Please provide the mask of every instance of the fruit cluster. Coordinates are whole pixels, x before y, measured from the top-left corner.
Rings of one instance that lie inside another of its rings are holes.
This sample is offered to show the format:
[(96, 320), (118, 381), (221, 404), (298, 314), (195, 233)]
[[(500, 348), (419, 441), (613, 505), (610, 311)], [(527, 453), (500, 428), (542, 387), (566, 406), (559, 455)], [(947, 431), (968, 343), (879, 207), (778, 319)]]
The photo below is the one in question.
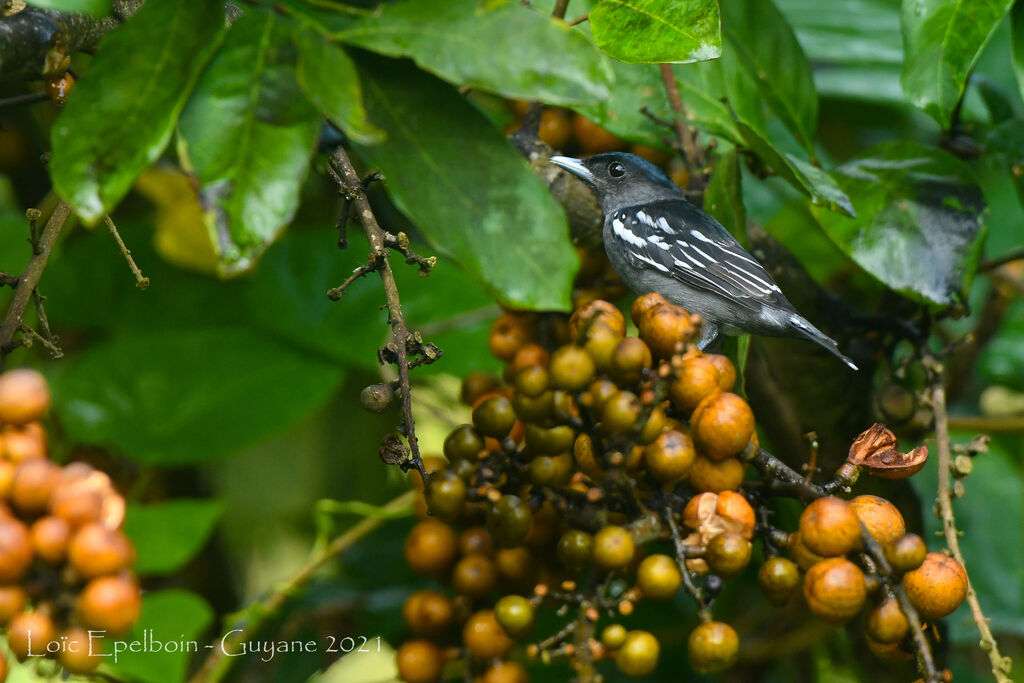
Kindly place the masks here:
[[(506, 312), (493, 325), (489, 341), (491, 352), (507, 364), (504, 381), (474, 373), (464, 379), (462, 400), (472, 407), (472, 423), (455, 427), (443, 444), (444, 457), (427, 457), (428, 487), (414, 473), (420, 520), (406, 538), (405, 557), (412, 570), (453, 588), (454, 597), (434, 587), (410, 595), (403, 616), (415, 638), (400, 646), (397, 657), (401, 679), (421, 683), (441, 680), (447, 662), (464, 657), (468, 672), (484, 683), (527, 680), (524, 667), (509, 658), (517, 643), (529, 638), (539, 611), (546, 608), (567, 619), (562, 629), (520, 651), (539, 661), (568, 660), (579, 676), (608, 659), (627, 676), (644, 677), (656, 670), (661, 645), (653, 633), (623, 625), (638, 601), (668, 600), (684, 589), (696, 603), (699, 622), (688, 638), (689, 661), (696, 672), (721, 671), (738, 661), (741, 638), (730, 624), (713, 619), (712, 607), (725, 582), (745, 572), (760, 538), (764, 559), (755, 574), (767, 601), (781, 607), (801, 591), (812, 613), (830, 623), (846, 622), (867, 607), (866, 634), (872, 650), (885, 659), (908, 658), (913, 647), (904, 599), (925, 619), (939, 619), (958, 607), (968, 588), (963, 568), (946, 555), (928, 552), (921, 537), (908, 533), (898, 509), (882, 498), (864, 495), (849, 500), (814, 494), (792, 534), (770, 526), (767, 503), (776, 494), (768, 481), (745, 481), (761, 455), (752, 408), (735, 392), (736, 370), (729, 358), (695, 349), (701, 320), (653, 293), (637, 297), (630, 310), (638, 335), (628, 337), (626, 318), (611, 302), (584, 297), (571, 317)], [(871, 448), (895, 452), (878, 427), (854, 449), (861, 457)], [(868, 556), (865, 542), (884, 555), (884, 560)]]
[[(69, 673), (85, 673), (94, 670), (101, 661), (103, 639), (128, 631), (138, 618), (141, 604), (139, 587), (129, 568), (134, 561), (134, 547), (119, 528), (125, 512), (125, 500), (115, 491), (108, 476), (85, 463), (76, 462), (61, 466), (48, 459), (47, 435), (40, 421), (50, 405), (50, 391), (44, 378), (34, 370), (18, 369), (0, 375), (0, 624), (6, 625), (7, 644), (19, 661), (37, 655), (53, 658)], [(6, 677), (7, 661), (0, 656), (0, 680)]]

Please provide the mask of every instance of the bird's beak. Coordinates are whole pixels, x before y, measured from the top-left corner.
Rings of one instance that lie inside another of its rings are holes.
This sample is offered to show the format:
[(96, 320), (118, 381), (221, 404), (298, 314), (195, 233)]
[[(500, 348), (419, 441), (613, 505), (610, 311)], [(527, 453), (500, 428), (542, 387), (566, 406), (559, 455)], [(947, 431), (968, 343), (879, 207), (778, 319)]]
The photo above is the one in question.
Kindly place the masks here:
[(553, 156), (549, 159), (551, 163), (577, 176), (589, 184), (594, 184), (596, 179), (592, 173), (586, 167), (581, 160), (574, 158), (563, 156)]

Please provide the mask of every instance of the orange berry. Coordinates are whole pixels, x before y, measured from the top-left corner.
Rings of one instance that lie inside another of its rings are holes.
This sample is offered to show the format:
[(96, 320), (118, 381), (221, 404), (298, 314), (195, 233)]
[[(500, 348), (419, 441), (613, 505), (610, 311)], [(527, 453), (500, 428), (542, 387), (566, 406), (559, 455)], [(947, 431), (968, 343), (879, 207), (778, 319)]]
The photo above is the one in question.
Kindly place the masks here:
[(897, 642), (903, 638), (909, 630), (909, 623), (895, 598), (889, 596), (880, 604), (870, 611), (865, 622), (865, 629), (868, 636), (878, 642), (884, 644)]
[(96, 578), (91, 580), (79, 595), (77, 603), (77, 614), (83, 625), (96, 630), (107, 630), (114, 634), (127, 632), (137, 620), (141, 607), (141, 595), (137, 584), (131, 576), (116, 575)]
[(809, 550), (819, 555), (828, 557), (844, 555), (860, 547), (861, 539), (861, 528), (859, 519), (850, 505), (839, 498), (830, 496), (813, 500), (802, 513), (799, 524), (800, 536), (803, 542)]
[(38, 420), (45, 414), (51, 404), (51, 395), (45, 378), (37, 371), (25, 368), (19, 368), (0, 374), (0, 424), (21, 425)]
[(47, 457), (47, 438), (45, 430), (39, 422), (30, 422), (19, 426), (9, 425), (4, 427), (0, 436), (0, 456), (16, 464), (26, 460)]
[(733, 491), (723, 491), (718, 494), (716, 509), (717, 514), (727, 523), (729, 529), (739, 534), (748, 541), (752, 538), (756, 524), (756, 518), (753, 508), (743, 495)]
[(114, 573), (126, 568), (134, 561), (134, 548), (125, 535), (119, 530), (111, 530), (98, 523), (90, 523), (79, 530), (72, 539), (68, 551), (69, 562), (83, 577), (90, 578)]
[(622, 151), (627, 146), (623, 140), (579, 114), (574, 114), (572, 122), (573, 137), (578, 147), (587, 154), (594, 154), (615, 151)]
[(908, 598), (924, 619), (939, 619), (952, 613), (965, 599), (969, 586), (966, 572), (961, 564), (953, 558), (938, 552), (929, 552), (920, 567), (905, 574), (902, 580), (902, 584)]
[(399, 678), (406, 683), (435, 683), (441, 680), (445, 659), (444, 654), (440, 648), (428, 640), (418, 639), (401, 644), (396, 653), (396, 661)]
[(650, 347), (655, 357), (660, 358), (668, 358), (684, 349), (686, 343), (693, 340), (696, 333), (697, 328), (686, 311), (680, 307), (670, 304), (663, 304), (649, 309), (640, 319), (638, 325), (639, 335)]
[(19, 464), (12, 480), (11, 500), (15, 507), (21, 511), (32, 515), (42, 513), (48, 508), (53, 489), (58, 480), (60, 468), (49, 460), (43, 459), (30, 459)]
[(439, 521), (425, 518), (411, 529), (405, 541), (405, 558), (407, 563), (414, 572), (430, 576), (436, 576), (445, 572), (455, 560), (458, 549), (456, 537), (451, 527)]
[(55, 627), (51, 618), (40, 612), (22, 612), (11, 620), (8, 626), (7, 639), (10, 649), (20, 662), (27, 659), (29, 654), (38, 655), (46, 652), (47, 644), (55, 640), (57, 635)]
[(454, 614), (450, 600), (436, 591), (425, 589), (413, 593), (404, 603), (402, 612), (405, 622), (414, 633), (426, 636), (436, 635), (442, 632), (451, 624)]
[(481, 660), (487, 660), (504, 656), (513, 647), (513, 642), (498, 623), (493, 610), (483, 610), (474, 614), (467, 620), (463, 629), (463, 643), (469, 652), (475, 657)]
[(27, 595), (25, 589), (19, 585), (8, 585), (4, 586), (0, 586), (0, 625), (5, 625), (12, 619), (24, 610), (27, 602)]
[(668, 430), (663, 432), (651, 443), (645, 447), (643, 461), (645, 469), (654, 477), (662, 483), (671, 483), (679, 480), (687, 474), (694, 462), (696, 455), (692, 440), (685, 433), (674, 430)]
[(815, 564), (808, 570), (804, 580), (804, 595), (808, 605), (814, 614), (825, 621), (832, 623), (841, 623), (855, 616), (860, 610), (866, 598), (866, 586), (863, 574), (859, 568), (851, 562), (842, 558), (829, 558)]
[(700, 453), (713, 460), (720, 461), (738, 454), (748, 445), (754, 433), (754, 417), (749, 405), (740, 397), (730, 392), (723, 392), (706, 397), (696, 408), (691, 418), (691, 435)]
[(625, 319), (620, 310), (613, 304), (607, 301), (598, 299), (590, 302), (574, 311), (569, 322), (569, 331), (571, 338), (579, 342), (585, 341), (590, 330), (599, 326), (604, 326), (620, 336), (625, 335), (626, 330)]
[(488, 340), (490, 350), (493, 355), (501, 360), (508, 362), (514, 358), (516, 352), (525, 344), (532, 341), (535, 335), (535, 331), (524, 316), (505, 313), (496, 319), (492, 326)]
[(631, 318), (635, 325), (639, 326), (640, 322), (645, 317), (648, 312), (661, 305), (668, 305), (669, 303), (664, 296), (656, 292), (649, 292), (638, 297), (634, 301), (631, 307)]
[(30, 529), (33, 548), (36, 555), (49, 564), (57, 564), (63, 561), (66, 555), (71, 535), (71, 526), (62, 518), (54, 516), (46, 516), (34, 522)]
[(673, 406), (682, 413), (689, 414), (707, 397), (720, 392), (720, 377), (718, 369), (708, 357), (702, 356), (696, 356), (684, 360), (680, 366), (675, 379), (670, 386), (669, 391)]
[(7, 583), (18, 582), (32, 564), (33, 552), (30, 534), (26, 526), (18, 520), (10, 517), (0, 517), (0, 582)]
[(495, 586), (497, 578), (495, 564), (484, 555), (470, 555), (463, 558), (457, 563), (453, 572), (452, 583), (457, 592), (472, 598), (482, 598), (491, 593)]
[(507, 661), (499, 661), (490, 667), (485, 673), (482, 679), (481, 683), (528, 683), (528, 675), (521, 665), (515, 662)]
[(788, 553), (792, 559), (802, 570), (806, 571), (812, 566), (826, 559), (825, 557), (812, 552), (803, 542), (799, 531), (789, 534), (787, 545)]
[(570, 115), (566, 110), (558, 108), (546, 108), (541, 112), (538, 135), (540, 139), (555, 150), (564, 150), (570, 142), (572, 130)]
[(735, 368), (729, 358), (723, 355), (717, 354), (706, 354), (702, 356), (714, 364), (719, 373), (719, 386), (721, 391), (726, 392), (732, 391), (737, 377)]
[(892, 503), (885, 499), (874, 495), (860, 495), (848, 501), (858, 518), (865, 526), (870, 534), (883, 547), (906, 533), (905, 521), (899, 511)]
[(694, 461), (689, 473), (689, 480), (695, 490), (703, 492), (721, 492), (738, 489), (744, 480), (746, 467), (739, 459), (734, 457), (719, 461), (713, 461), (698, 454)]
[(645, 159), (656, 165), (660, 166), (668, 162), (672, 157), (672, 153), (668, 151), (639, 144), (634, 144), (630, 146), (630, 153)]
[(58, 654), (58, 660), (63, 668), (69, 673), (76, 674), (86, 674), (92, 671), (105, 659), (102, 650), (102, 640), (98, 638), (92, 638), (87, 630), (80, 627), (70, 627), (61, 636), (62, 646)]

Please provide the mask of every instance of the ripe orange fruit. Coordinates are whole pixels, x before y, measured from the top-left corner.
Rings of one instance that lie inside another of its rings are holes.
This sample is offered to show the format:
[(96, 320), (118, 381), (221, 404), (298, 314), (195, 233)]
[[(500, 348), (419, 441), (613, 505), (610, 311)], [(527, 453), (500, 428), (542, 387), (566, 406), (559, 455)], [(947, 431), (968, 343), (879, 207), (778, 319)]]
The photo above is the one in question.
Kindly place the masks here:
[(683, 351), (686, 343), (693, 340), (697, 330), (688, 313), (680, 307), (670, 304), (662, 304), (647, 310), (638, 323), (639, 336), (649, 345), (654, 356), (658, 358), (670, 358), (673, 354)]
[(482, 610), (472, 615), (467, 621), (463, 629), (463, 643), (472, 655), (481, 660), (487, 660), (504, 656), (513, 645), (513, 641), (503, 630), (496, 618), (493, 610)]
[(624, 150), (626, 145), (623, 140), (579, 114), (574, 114), (572, 122), (573, 138), (582, 151), (588, 154), (593, 154)]
[(804, 595), (808, 605), (813, 613), (823, 620), (832, 623), (841, 623), (855, 616), (860, 610), (866, 598), (866, 586), (863, 574), (859, 568), (851, 562), (843, 558), (829, 558), (815, 564), (808, 570), (804, 580)]
[(844, 555), (861, 546), (861, 527), (859, 519), (851, 506), (840, 498), (828, 496), (813, 501), (806, 507), (801, 516), (799, 525), (800, 537), (808, 549), (815, 554), (828, 557)]
[(80, 593), (77, 603), (77, 614), (83, 625), (96, 630), (107, 630), (114, 634), (126, 632), (137, 621), (141, 607), (141, 597), (139, 589), (134, 579), (126, 575), (102, 576), (91, 580)]
[(728, 391), (707, 396), (696, 408), (691, 418), (691, 435), (700, 453), (713, 460), (720, 461), (737, 455), (746, 447), (754, 433), (754, 417), (749, 405), (740, 397)]
[(925, 619), (939, 619), (952, 613), (965, 599), (968, 589), (968, 578), (963, 566), (955, 559), (938, 552), (929, 552), (920, 567), (903, 575), (902, 584), (908, 598)]
[(37, 371), (26, 368), (19, 368), (0, 374), (0, 423), (12, 425), (21, 425), (38, 420), (45, 414), (51, 404), (51, 395), (45, 378)]
[(706, 397), (720, 392), (720, 374), (714, 363), (707, 356), (696, 356), (684, 360), (680, 366), (675, 379), (670, 386), (670, 395), (674, 408), (685, 414), (690, 414)]
[(435, 683), (441, 679), (445, 660), (444, 654), (440, 648), (430, 641), (422, 639), (417, 639), (401, 644), (396, 653), (396, 661), (399, 678), (406, 683)]
[(885, 499), (874, 495), (862, 495), (854, 498), (849, 501), (856, 515), (865, 526), (870, 534), (883, 547), (906, 533), (905, 521), (899, 511), (892, 503)]

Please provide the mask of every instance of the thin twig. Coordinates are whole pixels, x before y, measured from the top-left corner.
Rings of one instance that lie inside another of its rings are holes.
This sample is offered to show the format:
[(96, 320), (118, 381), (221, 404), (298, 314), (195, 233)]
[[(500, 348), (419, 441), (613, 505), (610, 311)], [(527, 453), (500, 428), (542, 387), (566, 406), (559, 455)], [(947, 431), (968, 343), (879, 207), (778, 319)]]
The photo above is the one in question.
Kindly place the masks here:
[(986, 272), (997, 268), (1008, 263), (1020, 260), (1024, 260), (1024, 249), (1020, 249), (1000, 257), (986, 260), (980, 263), (977, 269), (978, 272)]
[[(44, 346), (50, 353), (52, 358), (57, 359), (62, 358), (64, 354), (61, 348), (54, 342), (37, 332), (30, 326), (24, 323), (19, 326), (19, 330), (33, 342), (37, 342)], [(27, 348), (31, 343), (23, 343)]]
[[(943, 366), (937, 358), (929, 354), (923, 359), (929, 378), (929, 392), (935, 421), (936, 443), (938, 455), (938, 470), (937, 513), (942, 524), (945, 541), (953, 558), (966, 568), (959, 544), (959, 534), (956, 527), (951, 495), (952, 487), (951, 476), (953, 457), (946, 403)], [(1011, 660), (1001, 655), (995, 638), (991, 631), (988, 618), (984, 615), (968, 573), (967, 601), (974, 621), (981, 637), (981, 646), (987, 653), (992, 665), (992, 672), (998, 683), (1009, 683)]]
[(402, 311), (398, 288), (388, 259), (389, 247), (402, 242), (401, 237), (392, 236), (380, 227), (370, 205), (364, 186), (343, 148), (339, 145), (332, 155), (328, 170), (341, 190), (354, 205), (370, 246), (370, 262), (379, 275), (384, 289), (389, 322), (392, 329), (392, 342), (379, 352), (381, 357), (395, 363), (398, 369), (403, 417), (403, 432), (408, 440), (412, 464), (420, 473), (425, 485), (429, 487), (429, 477), (422, 462), (413, 419), (409, 373), (411, 365), (409, 350), (411, 346), (427, 358), (422, 362), (431, 362), (440, 356), (440, 350), (430, 345), (424, 345), (417, 335), (411, 332), (407, 326)]
[[(220, 638), (200, 669), (189, 679), (191, 683), (216, 683), (224, 678), (238, 657), (227, 655), (239, 652), (239, 644), (251, 639), (265, 621), (279, 611), (323, 565), (358, 542), (390, 518), (387, 514), (378, 517), (366, 517), (330, 542), (324, 549), (313, 556), (295, 573), (273, 589), (256, 604), (246, 611), (249, 621), (237, 625), (222, 642)], [(411, 490), (383, 505), (382, 512), (389, 513), (409, 506), (414, 502), (415, 491)]]
[(60, 199), (49, 217), (36, 246), (38, 251), (34, 253), (25, 270), (19, 278), (15, 292), (6, 314), (0, 325), (0, 370), (7, 353), (16, 346), (13, 337), (22, 324), (25, 309), (42, 275), (53, 247), (62, 228), (71, 214), (71, 206)]
[(150, 282), (149, 278), (145, 277), (138, 267), (121, 237), (115, 225), (109, 215), (104, 217), (105, 222), (118, 245), (119, 249), (126, 260), (136, 280), (136, 285), (140, 290), (144, 290), (149, 287)]
[(49, 93), (44, 92), (33, 92), (0, 99), (0, 110), (13, 107), (33, 104), (45, 101), (50, 99)]
[(702, 590), (693, 582), (690, 571), (686, 564), (689, 554), (683, 542), (671, 507), (667, 504), (663, 509), (663, 516), (667, 524), (674, 546), (677, 564), (682, 577), (683, 586), (697, 604), (699, 617), (702, 622), (710, 621), (711, 617), (709, 600)]
[(571, 20), (567, 21), (567, 26), (575, 26), (584, 22), (589, 19), (589, 12), (584, 14)]
[(992, 416), (955, 416), (947, 416), (947, 424), (949, 429), (957, 430), (983, 432), (1007, 432), (1024, 431), (1024, 415)]

